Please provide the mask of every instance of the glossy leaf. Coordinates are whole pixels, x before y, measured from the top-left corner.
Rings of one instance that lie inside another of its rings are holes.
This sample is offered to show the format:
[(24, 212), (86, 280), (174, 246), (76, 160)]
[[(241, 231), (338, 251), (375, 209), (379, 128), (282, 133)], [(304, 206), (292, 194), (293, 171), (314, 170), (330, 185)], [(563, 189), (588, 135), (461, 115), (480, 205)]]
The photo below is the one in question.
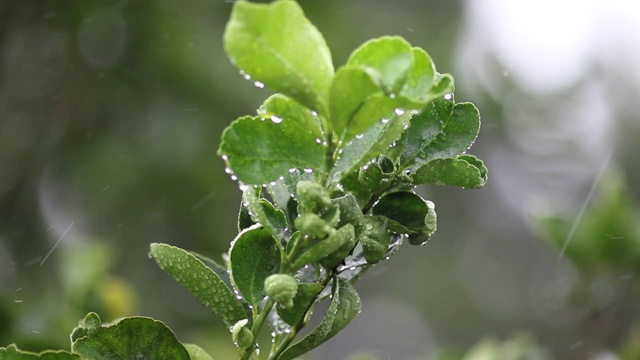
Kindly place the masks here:
[(400, 94), (408, 98), (414, 99), (417, 101), (428, 101), (432, 95), (431, 93), (431, 89), (435, 82), (436, 78), (436, 68), (430, 56), (421, 48), (413, 47), (412, 49), (413, 57), (413, 65), (405, 81)]
[(336, 231), (335, 234), (319, 241), (314, 245), (299, 256), (292, 265), (292, 269), (296, 270), (301, 268), (305, 265), (315, 263), (321, 260), (326, 260), (331, 258), (330, 255), (342, 250), (348, 251), (355, 243), (355, 232), (353, 224), (347, 224)]
[(323, 139), (324, 136), (322, 132), (319, 118), (313, 115), (311, 110), (297, 102), (291, 98), (281, 94), (274, 94), (266, 100), (258, 110), (258, 113), (261, 117), (269, 119), (276, 122), (285, 119), (290, 119), (299, 122), (302, 127), (310, 130), (316, 138)]
[(373, 214), (384, 216), (396, 222), (405, 228), (407, 231), (417, 233), (421, 231), (425, 225), (425, 219), (429, 212), (429, 206), (421, 197), (411, 192), (396, 192), (384, 195), (372, 209)]
[(354, 135), (367, 129), (368, 125), (358, 127), (357, 124), (352, 124), (352, 118), (369, 97), (374, 94), (381, 93), (381, 90), (371, 77), (370, 74), (360, 67), (351, 67), (347, 66), (339, 69), (336, 73), (331, 86), (329, 96), (329, 103), (332, 123), (334, 130), (338, 135), (338, 139), (344, 139), (348, 129), (352, 135)]
[(190, 360), (214, 360), (207, 352), (200, 347), (196, 345), (192, 344), (183, 344), (184, 348), (188, 351), (190, 358)]
[(470, 155), (463, 155), (453, 158), (435, 159), (420, 167), (413, 176), (414, 184), (421, 184), (452, 185), (468, 189), (474, 189), (481, 188), (486, 183), (487, 177), (487, 170), (482, 161)]
[(285, 213), (281, 210), (277, 209), (268, 201), (264, 199), (260, 199), (259, 195), (253, 187), (248, 187), (243, 194), (243, 208), (245, 203), (253, 219), (254, 220), (261, 224), (265, 229), (269, 230), (274, 237), (281, 238), (284, 234), (285, 230), (287, 227), (287, 221)]
[(351, 54), (346, 65), (355, 66), (359, 66), (366, 70), (380, 85), (381, 88), (388, 94), (395, 94), (399, 92), (412, 67), (414, 60), (413, 51), (410, 44), (401, 37), (393, 36), (387, 36), (370, 40), (364, 43)]
[(338, 226), (341, 227), (347, 224), (356, 224), (363, 216), (363, 214), (358, 203), (356, 199), (352, 193), (349, 193), (343, 196), (331, 200), (339, 207), (341, 216)]
[(368, 264), (374, 264), (382, 260), (386, 255), (390, 242), (390, 234), (387, 228), (388, 219), (383, 216), (364, 216), (358, 224), (359, 232), (357, 240), (361, 242), (364, 256)]
[(136, 360), (141, 358), (150, 359), (163, 359), (190, 360), (189, 354), (182, 344), (177, 340), (174, 334), (166, 325), (159, 321), (146, 317), (132, 317), (123, 319), (112, 325), (88, 331), (88, 335), (77, 339), (72, 344), (72, 351), (80, 355), (83, 359), (102, 360), (116, 360), (125, 359)]
[(330, 52), (322, 35), (305, 17), (303, 11), (295, 1), (279, 0), (267, 5), (241, 1), (235, 3), (224, 34), (224, 47), (229, 56), (236, 65), (254, 80), (259, 81), (274, 90), (295, 99), (302, 104), (327, 116), (327, 94), (334, 71)]
[(294, 326), (301, 322), (312, 303), (323, 288), (321, 285), (314, 283), (299, 283), (296, 295), (293, 300), (293, 306), (289, 308), (277, 307), (278, 314), (283, 321), (292, 326)]
[(281, 254), (275, 239), (267, 229), (256, 227), (252, 227), (241, 232), (232, 243), (230, 248), (229, 255), (231, 278), (234, 285), (247, 302), (255, 306), (265, 297), (264, 284), (264, 280), (269, 276), (278, 272), (281, 264)]
[(314, 133), (303, 124), (294, 119), (284, 118), (275, 122), (271, 119), (247, 116), (238, 119), (225, 129), (222, 136), (222, 141), (218, 153), (226, 159), (227, 166), (241, 182), (251, 185), (259, 185), (266, 184), (288, 174), (290, 169), (320, 169), (324, 162), (324, 148), (322, 144), (317, 142)]
[(159, 266), (188, 290), (206, 306), (215, 313), (221, 316), (227, 324), (232, 324), (246, 317), (246, 313), (243, 307), (234, 294), (217, 274), (192, 254), (182, 249), (165, 244), (155, 243), (151, 245), (151, 250), (149, 256), (154, 259)]
[(80, 360), (80, 355), (70, 353), (66, 351), (53, 351), (51, 350), (38, 353), (20, 350), (16, 346), (12, 344), (5, 348), (0, 348), (0, 359), (5, 360)]
[(361, 305), (360, 299), (354, 288), (348, 283), (338, 278), (334, 283), (332, 294), (332, 299), (326, 314), (319, 325), (310, 333), (298, 342), (289, 347), (278, 359), (281, 360), (288, 360), (295, 359), (313, 349), (326, 342), (342, 330), (357, 316), (360, 311)]

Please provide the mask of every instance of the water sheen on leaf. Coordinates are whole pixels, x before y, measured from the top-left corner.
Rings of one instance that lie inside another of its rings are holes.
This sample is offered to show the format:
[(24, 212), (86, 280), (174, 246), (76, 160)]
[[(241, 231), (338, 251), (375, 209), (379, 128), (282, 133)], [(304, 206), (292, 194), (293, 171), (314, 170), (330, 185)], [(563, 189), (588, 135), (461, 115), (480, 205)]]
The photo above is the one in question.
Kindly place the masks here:
[(162, 269), (175, 279), (188, 290), (206, 306), (215, 313), (221, 316), (227, 324), (232, 324), (246, 317), (244, 309), (233, 293), (219, 276), (205, 264), (190, 253), (182, 249), (165, 244), (155, 243), (151, 245), (150, 257), (154, 259)]
[(327, 94), (334, 71), (330, 51), (321, 33), (306, 19), (302, 10), (295, 1), (279, 0), (267, 5), (240, 1), (235, 3), (224, 34), (224, 47), (229, 56), (236, 65), (253, 79), (262, 82), (268, 87), (292, 98), (323, 115), (327, 116)]
[(290, 169), (319, 169), (324, 163), (324, 146), (316, 141), (316, 137), (312, 131), (303, 124), (294, 119), (284, 118), (278, 124), (269, 119), (246, 116), (238, 119), (225, 129), (222, 136), (222, 141), (218, 153), (226, 158), (227, 165), (240, 182), (251, 185), (260, 185), (269, 183), (288, 173)]
[(413, 180), (417, 184), (453, 185), (469, 189), (474, 189), (481, 188), (486, 183), (487, 177), (487, 170), (482, 161), (470, 155), (462, 155), (454, 158), (435, 159), (420, 167), (413, 176)]
[(103, 360), (120, 360), (124, 359), (131, 360), (143, 359), (174, 360), (190, 360), (189, 354), (182, 344), (177, 340), (173, 332), (162, 322), (146, 317), (131, 317), (123, 319), (111, 326), (99, 328), (96, 332), (87, 335), (76, 340), (72, 343), (72, 351), (81, 355), (82, 359)]
[(38, 353), (20, 350), (16, 346), (12, 344), (5, 348), (0, 348), (0, 359), (5, 360), (79, 360), (80, 356), (76, 354), (72, 354), (66, 351), (51, 351), (51, 350)]
[(310, 307), (315, 298), (323, 288), (320, 284), (312, 283), (300, 283), (298, 286), (297, 292), (293, 300), (294, 306), (289, 308), (277, 307), (278, 314), (283, 321), (292, 326), (297, 325), (304, 317), (308, 308)]
[(241, 232), (232, 243), (229, 252), (229, 257), (232, 283), (248, 303), (256, 305), (265, 297), (264, 284), (264, 280), (269, 276), (278, 272), (281, 264), (281, 254), (275, 239), (268, 230), (258, 227), (252, 227)]
[(327, 341), (344, 329), (358, 314), (361, 308), (360, 298), (354, 288), (348, 283), (341, 279), (337, 279), (334, 283), (332, 291), (332, 299), (328, 310), (321, 322), (314, 330), (302, 339), (287, 349), (278, 359), (281, 360), (288, 360), (295, 359)]

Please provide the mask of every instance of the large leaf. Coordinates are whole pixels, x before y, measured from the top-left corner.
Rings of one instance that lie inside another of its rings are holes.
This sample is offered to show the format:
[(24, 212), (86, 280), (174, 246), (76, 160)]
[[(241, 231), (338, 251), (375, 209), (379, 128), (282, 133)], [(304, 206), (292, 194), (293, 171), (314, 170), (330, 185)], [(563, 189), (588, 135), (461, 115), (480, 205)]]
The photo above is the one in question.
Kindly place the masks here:
[(420, 114), (414, 117), (407, 132), (405, 146), (401, 159), (402, 168), (406, 168), (413, 164), (415, 168), (434, 159), (454, 157), (465, 153), (475, 140), (480, 128), (480, 117), (477, 109), (472, 103), (460, 103), (453, 105), (453, 100), (440, 99), (433, 102)]
[(234, 285), (247, 302), (256, 306), (265, 297), (264, 284), (264, 280), (269, 276), (278, 272), (281, 264), (281, 253), (275, 239), (271, 234), (269, 230), (257, 227), (251, 227), (241, 232), (232, 243), (229, 253), (229, 257), (231, 274), (231, 278)]
[(320, 122), (317, 116), (315, 116), (310, 109), (290, 98), (281, 94), (274, 94), (266, 100), (258, 110), (259, 115), (277, 122), (281, 119), (291, 119), (300, 123), (305, 128), (309, 129), (318, 139), (322, 139), (323, 135)]
[(237, 1), (234, 5), (224, 36), (224, 47), (233, 62), (244, 72), (277, 92), (281, 92), (323, 115), (327, 116), (327, 94), (334, 71), (330, 52), (322, 35), (305, 17), (302, 10), (295, 1), (279, 0), (268, 5), (251, 3), (247, 1)]
[(295, 119), (283, 118), (278, 120), (246, 116), (238, 119), (225, 129), (222, 136), (222, 141), (218, 153), (223, 156), (229, 168), (242, 183), (253, 185), (262, 185), (271, 182), (288, 173), (290, 169), (319, 169), (324, 163), (324, 147), (322, 143), (317, 142), (313, 131)]
[(66, 351), (51, 351), (51, 350), (38, 353), (31, 352), (20, 350), (13, 344), (5, 348), (0, 348), (0, 359), (3, 360), (79, 360), (80, 356), (76, 354), (72, 354)]
[(431, 94), (431, 89), (434, 84), (436, 77), (436, 71), (434, 63), (427, 53), (421, 48), (414, 47), (412, 50), (413, 54), (413, 65), (411, 70), (407, 77), (400, 93), (402, 95), (418, 101), (429, 101)]
[(395, 94), (399, 92), (412, 67), (414, 60), (413, 52), (410, 44), (400, 37), (385, 36), (367, 41), (353, 52), (347, 62), (347, 65), (363, 67), (379, 84), (381, 88), (388, 94)]
[[(189, 354), (182, 344), (177, 340), (173, 332), (162, 322), (146, 317), (133, 317), (123, 319), (113, 325), (106, 327), (94, 327), (87, 329), (86, 336), (78, 337), (72, 344), (72, 351), (79, 354), (83, 359), (102, 360), (135, 360), (142, 359), (175, 360), (190, 360)], [(89, 314), (92, 318), (96, 318), (96, 314)]]
[(160, 267), (175, 279), (211, 310), (221, 316), (227, 324), (232, 324), (247, 317), (243, 307), (231, 290), (217, 274), (201, 261), (192, 254), (182, 249), (165, 244), (153, 243), (150, 247), (150, 257), (154, 259)]
[(482, 161), (471, 155), (463, 155), (453, 158), (435, 159), (420, 167), (413, 176), (414, 184), (421, 184), (452, 185), (462, 187), (466, 189), (474, 189), (481, 188), (486, 183), (487, 177), (487, 170)]
[(305, 337), (287, 349), (278, 359), (281, 360), (287, 360), (294, 359), (302, 355), (324, 343), (344, 329), (357, 315), (360, 311), (361, 305), (360, 299), (354, 288), (348, 283), (341, 279), (337, 279), (332, 290), (332, 300), (327, 312), (319, 325), (310, 333)]

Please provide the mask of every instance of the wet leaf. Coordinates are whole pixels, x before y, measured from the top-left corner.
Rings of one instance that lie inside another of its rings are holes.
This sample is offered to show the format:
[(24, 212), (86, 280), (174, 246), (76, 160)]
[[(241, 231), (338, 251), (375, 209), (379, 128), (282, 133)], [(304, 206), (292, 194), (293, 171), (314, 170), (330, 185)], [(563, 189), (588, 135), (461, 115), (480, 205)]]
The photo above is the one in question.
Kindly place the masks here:
[(229, 251), (230, 269), (232, 281), (234, 285), (247, 302), (255, 306), (265, 297), (264, 284), (264, 280), (269, 276), (278, 272), (281, 264), (281, 253), (274, 238), (269, 231), (263, 228), (254, 227), (245, 230), (239, 234), (232, 243)]
[(227, 324), (233, 324), (239, 320), (246, 318), (246, 312), (241, 304), (233, 293), (219, 276), (212, 270), (190, 253), (182, 249), (165, 244), (155, 243), (151, 245), (151, 250), (149, 256), (154, 259), (159, 266), (188, 290), (206, 306), (215, 313), (221, 316)]
[(245, 203), (246, 203), (249, 210), (254, 221), (256, 221), (266, 229), (270, 231), (273, 236), (277, 238), (282, 238), (287, 227), (287, 221), (285, 213), (281, 210), (275, 208), (270, 202), (265, 199), (259, 199), (259, 193), (252, 187), (248, 187), (243, 194), (243, 208)]
[(314, 133), (303, 124), (294, 119), (284, 118), (278, 123), (268, 119), (247, 116), (238, 119), (225, 129), (222, 136), (222, 141), (218, 153), (226, 159), (227, 166), (237, 177), (239, 181), (249, 185), (260, 185), (269, 183), (289, 173), (289, 169), (318, 169), (322, 167), (324, 160), (324, 148), (322, 144), (317, 142)]
[(321, 285), (314, 283), (299, 283), (296, 295), (293, 300), (293, 306), (289, 308), (277, 307), (278, 314), (283, 321), (292, 326), (297, 325), (303, 318), (316, 297), (323, 288)]
[(431, 89), (436, 79), (436, 68), (430, 56), (421, 48), (414, 47), (412, 48), (413, 58), (413, 65), (399, 94), (408, 98), (426, 102), (432, 97)]
[(289, 360), (294, 359), (306, 353), (324, 343), (340, 332), (357, 316), (360, 311), (361, 305), (360, 299), (354, 288), (348, 283), (338, 278), (333, 286), (332, 295), (332, 299), (328, 310), (321, 322), (314, 330), (302, 339), (287, 349), (279, 358), (279, 360)]
[(146, 317), (132, 317), (123, 319), (112, 325), (88, 331), (86, 336), (76, 339), (72, 344), (72, 351), (80, 355), (83, 359), (102, 360), (119, 360), (123, 359), (136, 360), (141, 358), (165, 360), (190, 360), (189, 354), (182, 344), (177, 340), (173, 332), (162, 322)]
[[(322, 260), (324, 266), (326, 265), (330, 267), (337, 265), (332, 263), (337, 259), (338, 263), (347, 254), (341, 255), (344, 251), (348, 252), (355, 244), (355, 234), (353, 224), (347, 224), (337, 230), (335, 234), (330, 236), (325, 239), (320, 240), (314, 245), (299, 256), (291, 266), (294, 271), (301, 268), (305, 265), (315, 263)], [(330, 256), (335, 254), (340, 253), (335, 256)], [(332, 266), (328, 264), (333, 264)]]
[(425, 242), (436, 230), (436, 217), (434, 205), (431, 201), (426, 201), (419, 196), (411, 192), (400, 191), (388, 194), (382, 197), (372, 209), (373, 214), (386, 217), (391, 220), (388, 225), (390, 229), (399, 234), (406, 233), (410, 234), (409, 240), (413, 244), (420, 244)]
[(214, 360), (207, 352), (198, 346), (193, 344), (183, 344), (184, 348), (188, 351), (190, 358), (190, 360)]
[(301, 126), (311, 131), (317, 139), (324, 139), (319, 118), (313, 115), (310, 109), (302, 105), (291, 98), (281, 94), (274, 94), (266, 100), (258, 110), (258, 115), (276, 122), (282, 119), (290, 119), (299, 122)]
[(292, 98), (327, 117), (327, 94), (334, 71), (330, 52), (322, 35), (305, 17), (303, 11), (295, 1), (279, 0), (267, 5), (241, 1), (235, 3), (224, 34), (224, 47), (229, 56), (236, 65), (254, 80), (262, 82), (267, 86)]
[(16, 345), (12, 344), (5, 348), (0, 348), (0, 359), (5, 360), (79, 360), (80, 356), (63, 350), (55, 351), (50, 350), (37, 353), (21, 350), (18, 349)]
[(483, 187), (487, 179), (487, 170), (482, 161), (470, 155), (462, 155), (454, 158), (435, 159), (420, 167), (413, 176), (415, 184), (453, 185), (469, 189), (475, 189)]
[(364, 256), (368, 264), (374, 264), (383, 260), (386, 255), (390, 242), (390, 234), (387, 227), (388, 218), (381, 216), (364, 216), (360, 221), (358, 225), (359, 232), (357, 240), (361, 242)]

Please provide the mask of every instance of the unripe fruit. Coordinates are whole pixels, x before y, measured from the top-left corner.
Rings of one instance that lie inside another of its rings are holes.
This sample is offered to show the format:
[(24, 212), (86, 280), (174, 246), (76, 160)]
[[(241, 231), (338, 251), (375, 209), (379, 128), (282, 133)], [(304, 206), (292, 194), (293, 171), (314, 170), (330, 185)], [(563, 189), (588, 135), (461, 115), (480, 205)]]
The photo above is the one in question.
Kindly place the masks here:
[(328, 193), (324, 187), (317, 183), (303, 180), (297, 183), (296, 191), (299, 203), (311, 211), (317, 210), (320, 207), (327, 207), (332, 204)]
[(298, 284), (296, 280), (293, 276), (285, 274), (275, 274), (266, 278), (264, 282), (264, 288), (267, 295), (277, 303), (285, 308), (289, 308), (293, 307), (293, 300), (297, 292)]
[(252, 332), (248, 326), (248, 321), (246, 318), (235, 323), (232, 328), (232, 338), (235, 343), (238, 347), (242, 349), (246, 349), (253, 345), (254, 336)]
[(305, 235), (312, 237), (323, 238), (334, 233), (335, 233), (335, 229), (330, 226), (326, 221), (319, 216), (313, 213), (308, 213), (302, 215), (294, 220), (294, 224), (299, 231)]

